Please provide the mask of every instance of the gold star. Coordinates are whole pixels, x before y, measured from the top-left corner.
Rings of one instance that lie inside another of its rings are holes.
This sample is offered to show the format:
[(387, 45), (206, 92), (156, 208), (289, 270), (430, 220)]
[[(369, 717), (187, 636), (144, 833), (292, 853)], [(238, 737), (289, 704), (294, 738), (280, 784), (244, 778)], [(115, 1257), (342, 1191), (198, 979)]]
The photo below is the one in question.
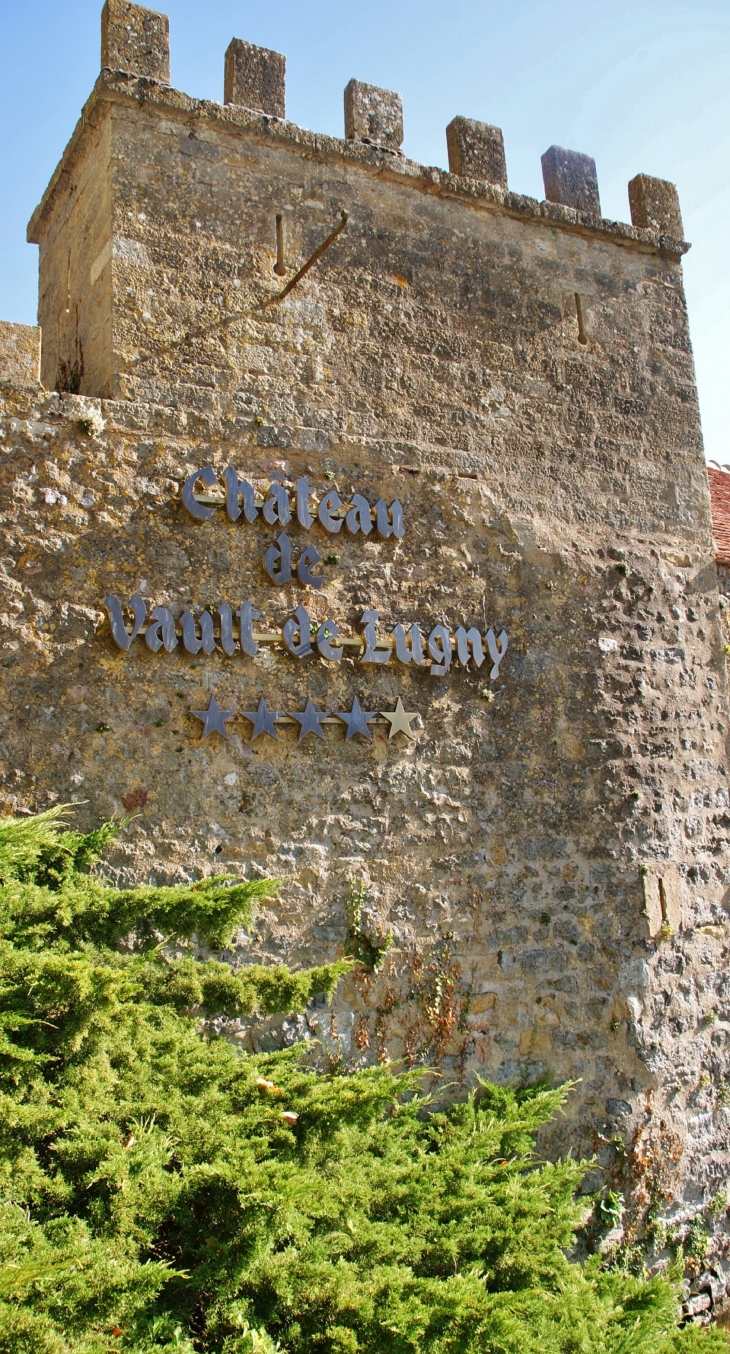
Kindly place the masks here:
[(401, 732), (411, 739), (415, 738), (415, 734), (410, 727), (410, 723), (416, 716), (417, 712), (406, 712), (403, 707), (401, 698), (399, 696), (394, 712), (380, 712), (382, 716), (390, 721), (391, 726), (389, 734), (389, 740), (397, 733)]

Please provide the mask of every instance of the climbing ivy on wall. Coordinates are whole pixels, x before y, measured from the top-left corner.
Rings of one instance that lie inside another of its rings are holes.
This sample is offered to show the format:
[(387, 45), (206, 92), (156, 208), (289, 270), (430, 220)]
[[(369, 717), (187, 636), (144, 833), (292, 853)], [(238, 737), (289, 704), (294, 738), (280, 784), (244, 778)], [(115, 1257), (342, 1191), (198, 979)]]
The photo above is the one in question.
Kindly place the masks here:
[(306, 1068), (296, 1049), (264, 1056), (247, 1055), (213, 1032), (206, 1016), (301, 1011), (315, 994), (330, 994), (352, 959), (294, 974), (283, 966), (244, 966), (198, 957), (200, 946), (222, 952), (240, 927), (251, 927), (256, 899), (274, 891), (277, 882), (217, 878), (170, 888), (116, 889), (92, 870), (114, 829), (77, 835), (56, 811), (0, 825), (0, 1354), (147, 1354), (151, 1351), (310, 1354), (448, 1354), (662, 1354), (729, 1349), (721, 1332), (678, 1328), (678, 1291), (669, 1277), (646, 1279), (600, 1262), (571, 1263), (567, 1257), (586, 1207), (574, 1194), (586, 1167), (578, 1162), (542, 1163), (533, 1154), (534, 1134), (560, 1107), (564, 1090), (483, 1088), (446, 1111), (427, 1099), (417, 1074), (380, 1065), (350, 1074)]

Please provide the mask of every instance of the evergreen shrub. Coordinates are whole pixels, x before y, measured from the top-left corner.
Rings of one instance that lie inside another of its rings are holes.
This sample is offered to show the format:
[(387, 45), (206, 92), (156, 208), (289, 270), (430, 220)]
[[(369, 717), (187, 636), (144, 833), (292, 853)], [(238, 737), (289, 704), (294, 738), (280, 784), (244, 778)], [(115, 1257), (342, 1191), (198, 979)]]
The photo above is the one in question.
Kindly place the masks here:
[(575, 1199), (585, 1163), (539, 1161), (534, 1154), (535, 1132), (558, 1111), (565, 1091), (482, 1087), (465, 1102), (440, 1111), (421, 1091), (418, 1076), (378, 1066), (348, 1074), (305, 1067), (298, 1049), (254, 1057), (211, 1031), (210, 1016), (299, 1011), (318, 993), (330, 994), (351, 960), (301, 971), (199, 958), (201, 950), (224, 951), (238, 928), (251, 926), (255, 901), (275, 890), (276, 882), (211, 878), (192, 885), (119, 889), (91, 870), (114, 830), (108, 826), (86, 836), (67, 830), (60, 809), (0, 824), (0, 1354), (194, 1354), (306, 1354), (686, 1354), (729, 1350), (721, 1332), (678, 1327), (678, 1288), (669, 1278), (638, 1278), (600, 1262), (571, 1263), (568, 1257), (585, 1205)]

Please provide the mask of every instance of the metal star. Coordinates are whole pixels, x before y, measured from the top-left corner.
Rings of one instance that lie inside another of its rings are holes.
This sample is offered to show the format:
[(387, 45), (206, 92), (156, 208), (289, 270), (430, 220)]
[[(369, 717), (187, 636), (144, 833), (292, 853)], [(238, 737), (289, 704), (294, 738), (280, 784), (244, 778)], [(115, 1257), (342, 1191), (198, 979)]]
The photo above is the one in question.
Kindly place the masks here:
[(415, 738), (415, 734), (410, 727), (410, 723), (416, 716), (417, 712), (406, 712), (403, 707), (401, 698), (399, 696), (394, 712), (380, 712), (383, 717), (390, 721), (391, 726), (388, 739), (392, 739), (396, 733), (401, 732), (411, 739)]
[(264, 732), (274, 738), (279, 738), (275, 726), (275, 721), (280, 717), (282, 712), (268, 710), (264, 696), (259, 701), (258, 711), (254, 712), (241, 712), (244, 718), (248, 719), (254, 725), (250, 741), (254, 740)]
[(315, 734), (324, 740), (324, 734), (321, 728), (321, 722), (326, 717), (325, 712), (317, 712), (310, 697), (308, 696), (304, 712), (291, 712), (291, 716), (301, 724), (300, 733), (298, 741), (302, 741), (308, 734)]
[(337, 718), (343, 721), (347, 726), (346, 741), (359, 733), (368, 739), (372, 739), (372, 735), (368, 727), (369, 722), (375, 718), (375, 714), (363, 712), (360, 706), (359, 700), (355, 696), (350, 712), (336, 711)]
[(217, 703), (215, 696), (211, 695), (208, 708), (204, 711), (190, 711), (194, 716), (202, 721), (204, 726), (201, 735), (201, 741), (213, 732), (218, 732), (225, 737), (230, 738), (224, 722), (234, 717), (234, 711), (227, 711), (221, 710)]

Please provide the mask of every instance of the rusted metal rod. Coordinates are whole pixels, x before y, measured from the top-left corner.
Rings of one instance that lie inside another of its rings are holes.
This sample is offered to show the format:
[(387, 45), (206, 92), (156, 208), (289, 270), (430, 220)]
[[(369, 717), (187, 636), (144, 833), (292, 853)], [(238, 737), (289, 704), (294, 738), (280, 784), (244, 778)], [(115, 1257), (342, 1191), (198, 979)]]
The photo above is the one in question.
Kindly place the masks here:
[(209, 326), (187, 332), (177, 340), (135, 357), (132, 364), (135, 367), (150, 360), (164, 352), (169, 352), (195, 339), (209, 336), (235, 322), (271, 305), (282, 301), (334, 242), (345, 228), (349, 217), (349, 213), (342, 208), (340, 221), (309, 259), (288, 282), (281, 292), (254, 306), (253, 310), (239, 311), (219, 319)]
[(259, 308), (263, 309), (284, 299), (305, 275), (315, 264), (335, 241), (345, 228), (349, 215), (343, 208), (340, 214), (340, 221), (306, 262), (288, 282), (281, 292), (258, 304)]

